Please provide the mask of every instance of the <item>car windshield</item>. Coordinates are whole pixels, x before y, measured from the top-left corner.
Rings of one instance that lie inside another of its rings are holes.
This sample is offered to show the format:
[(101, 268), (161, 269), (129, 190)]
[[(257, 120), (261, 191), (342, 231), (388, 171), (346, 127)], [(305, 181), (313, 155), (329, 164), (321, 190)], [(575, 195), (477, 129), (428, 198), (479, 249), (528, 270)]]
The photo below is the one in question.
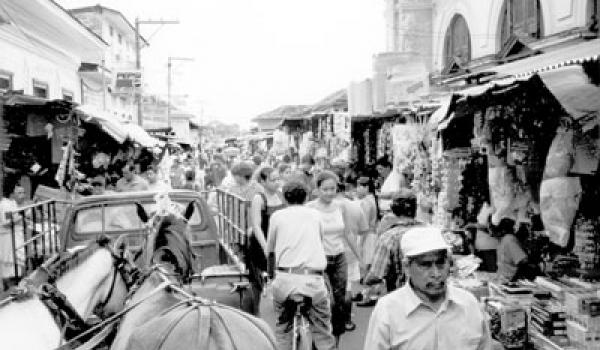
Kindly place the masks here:
[[(144, 226), (137, 213), (137, 209), (134, 203), (118, 204), (113, 205), (107, 204), (102, 204), (82, 209), (77, 211), (75, 221), (75, 232), (82, 234), (88, 234), (102, 232), (119, 232), (126, 231), (139, 230)], [(199, 208), (196, 204), (196, 209), (188, 223), (192, 225), (197, 225), (201, 223), (201, 216), (199, 212)], [(156, 209), (156, 203), (145, 203), (143, 205), (147, 213), (152, 214)], [(177, 202), (181, 207), (181, 211), (185, 210), (187, 203), (181, 202)]]

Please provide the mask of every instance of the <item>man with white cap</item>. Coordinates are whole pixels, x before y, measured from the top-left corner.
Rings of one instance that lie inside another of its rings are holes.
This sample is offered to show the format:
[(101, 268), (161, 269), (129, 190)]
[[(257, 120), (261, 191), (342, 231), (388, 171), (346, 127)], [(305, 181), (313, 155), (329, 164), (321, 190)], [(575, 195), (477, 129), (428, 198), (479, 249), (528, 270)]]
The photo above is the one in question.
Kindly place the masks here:
[(408, 283), (390, 294), (380, 298), (371, 315), (364, 347), (365, 350), (380, 350), (399, 349), (420, 350), (491, 349), (491, 339), (487, 322), (474, 296), (470, 292), (445, 284), (450, 270), (450, 252), (440, 230), (434, 227), (418, 227), (406, 231), (401, 240), (401, 250), (403, 257), (404, 270), (408, 276)]

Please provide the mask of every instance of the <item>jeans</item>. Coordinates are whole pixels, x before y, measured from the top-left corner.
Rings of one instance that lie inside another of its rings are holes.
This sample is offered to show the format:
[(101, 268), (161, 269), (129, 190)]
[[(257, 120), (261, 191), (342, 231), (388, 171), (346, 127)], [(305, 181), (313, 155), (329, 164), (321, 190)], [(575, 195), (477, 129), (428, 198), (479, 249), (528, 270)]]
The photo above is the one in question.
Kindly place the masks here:
[(331, 350), (335, 348), (335, 340), (331, 331), (331, 313), (329, 297), (324, 278), (317, 275), (300, 275), (281, 272), (277, 272), (277, 275), (272, 285), (272, 291), (275, 313), (277, 318), (275, 334), (279, 350), (292, 349), (292, 331), (290, 325), (296, 310), (287, 303), (288, 297), (293, 294), (300, 294), (311, 298), (311, 306), (308, 312), (308, 319), (313, 342), (317, 350)]
[(327, 256), (327, 266), (325, 271), (330, 283), (331, 293), (333, 297), (332, 309), (332, 319), (333, 335), (337, 337), (344, 333), (346, 323), (350, 318), (346, 301), (346, 293), (348, 274), (347, 262), (344, 253), (331, 256)]

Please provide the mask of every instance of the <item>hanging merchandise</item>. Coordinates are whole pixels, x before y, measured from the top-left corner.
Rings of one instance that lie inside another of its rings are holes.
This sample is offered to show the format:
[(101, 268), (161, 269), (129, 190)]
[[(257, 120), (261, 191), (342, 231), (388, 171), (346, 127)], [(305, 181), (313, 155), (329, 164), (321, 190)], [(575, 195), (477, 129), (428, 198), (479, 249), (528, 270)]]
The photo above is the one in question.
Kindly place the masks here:
[(591, 133), (580, 132), (575, 134), (574, 143), (574, 159), (573, 164), (570, 170), (571, 174), (591, 175), (595, 174), (598, 169), (600, 158), (600, 138), (593, 137)]
[(476, 151), (471, 154), (466, 167), (462, 174), (462, 187), (459, 193), (459, 205), (462, 209), (462, 218), (466, 223), (477, 222), (477, 215), (485, 203), (489, 203), (490, 199), (488, 180), (488, 176), (487, 159), (485, 155)]
[(574, 153), (573, 138), (573, 130), (560, 127), (557, 131), (557, 133), (549, 149), (546, 162), (546, 166), (544, 170), (544, 179), (549, 179), (557, 177), (566, 177), (573, 164)]
[(63, 154), (56, 174), (55, 179), (59, 186), (63, 186), (67, 173), (69, 165), (69, 160), (71, 156), (72, 150), (72, 145), (73, 145), (72, 141), (68, 141), (67, 145), (64, 148)]
[(566, 247), (568, 243), (572, 224), (579, 205), (582, 191), (579, 178), (577, 177), (555, 177), (557, 178), (547, 179), (542, 181), (540, 192), (540, 207), (542, 220), (547, 233), (551, 242), (562, 247)]
[(596, 236), (596, 233), (598, 229), (598, 222), (594, 219), (588, 219), (579, 214), (574, 227), (575, 240), (573, 250), (573, 251), (578, 257), (580, 265), (580, 269), (591, 271), (600, 267), (600, 245)]

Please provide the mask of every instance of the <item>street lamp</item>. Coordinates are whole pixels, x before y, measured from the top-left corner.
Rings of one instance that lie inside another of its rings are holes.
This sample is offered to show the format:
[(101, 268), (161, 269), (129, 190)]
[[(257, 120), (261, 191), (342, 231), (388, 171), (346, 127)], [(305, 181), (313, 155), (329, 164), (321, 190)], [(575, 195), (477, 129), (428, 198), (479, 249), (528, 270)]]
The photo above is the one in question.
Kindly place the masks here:
[(167, 90), (168, 88), (167, 97), (167, 121), (169, 129), (171, 126), (171, 115), (170, 117), (171, 111), (171, 86), (172, 80), (171, 75), (172, 65), (172, 61), (194, 61), (194, 59), (193, 58), (183, 57), (173, 57), (169, 56), (168, 59), (168, 79)]

